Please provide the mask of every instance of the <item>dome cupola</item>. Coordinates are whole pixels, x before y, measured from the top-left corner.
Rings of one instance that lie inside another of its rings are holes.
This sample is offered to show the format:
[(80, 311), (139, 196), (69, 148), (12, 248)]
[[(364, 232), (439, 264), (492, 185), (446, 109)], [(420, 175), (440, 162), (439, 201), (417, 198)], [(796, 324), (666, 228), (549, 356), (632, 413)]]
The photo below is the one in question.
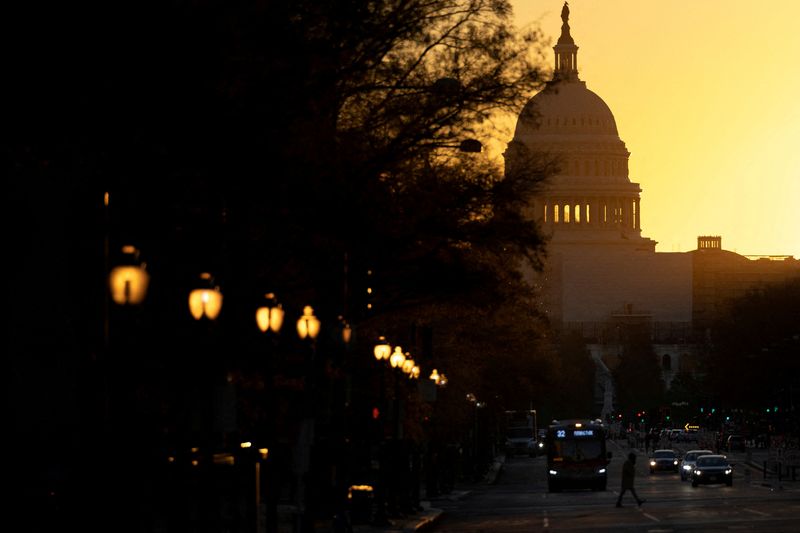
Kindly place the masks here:
[(528, 154), (543, 154), (557, 162), (558, 171), (545, 182), (531, 203), (532, 212), (552, 244), (622, 244), (639, 249), (654, 250), (655, 242), (641, 236), (639, 184), (630, 182), (628, 171), (629, 152), (619, 136), (615, 119), (608, 105), (579, 78), (577, 63), (578, 48), (570, 32), (569, 20), (570, 10), (565, 1), (561, 14), (562, 23), (560, 36), (554, 48), (555, 60), (552, 80), (526, 103), (518, 118), (513, 139), (505, 153), (506, 169), (524, 170)]

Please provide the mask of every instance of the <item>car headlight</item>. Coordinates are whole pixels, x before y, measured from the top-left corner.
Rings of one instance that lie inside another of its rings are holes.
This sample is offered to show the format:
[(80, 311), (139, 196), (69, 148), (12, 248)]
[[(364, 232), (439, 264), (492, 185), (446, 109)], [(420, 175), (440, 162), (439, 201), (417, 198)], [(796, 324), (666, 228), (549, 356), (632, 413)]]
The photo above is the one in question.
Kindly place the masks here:
[(539, 442), (538, 445), (539, 448), (543, 448), (544, 447), (544, 443), (543, 442)]
[(606, 468), (602, 468), (598, 470), (598, 473), (601, 474), (605, 474), (606, 472)]
[(673, 463), (674, 465), (678, 465), (678, 461), (676, 459)]
[(698, 476), (702, 475), (702, 471), (698, 470), (696, 470), (695, 469), (694, 474)]
[(557, 471), (555, 470), (549, 470), (549, 474), (554, 476), (557, 475)]
[(730, 469), (726, 469), (725, 472), (726, 475), (730, 475), (732, 473), (732, 469), (728, 468)]
[(691, 470), (691, 466), (689, 465), (683, 465), (683, 469), (689, 471)]
[(650, 462), (651, 467), (652, 466), (656, 466), (656, 461), (652, 460)]

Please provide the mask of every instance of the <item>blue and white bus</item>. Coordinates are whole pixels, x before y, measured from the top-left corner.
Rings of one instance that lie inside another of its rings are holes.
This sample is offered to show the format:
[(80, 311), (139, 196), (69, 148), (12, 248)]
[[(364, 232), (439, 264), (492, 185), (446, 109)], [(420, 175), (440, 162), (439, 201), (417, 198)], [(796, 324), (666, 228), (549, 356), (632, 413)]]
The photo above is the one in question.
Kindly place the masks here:
[(550, 492), (557, 492), (565, 488), (586, 488), (599, 491), (607, 488), (607, 468), (612, 454), (606, 451), (606, 429), (601, 420), (580, 419), (560, 420), (554, 420), (548, 428), (546, 439), (548, 479), (548, 488)]

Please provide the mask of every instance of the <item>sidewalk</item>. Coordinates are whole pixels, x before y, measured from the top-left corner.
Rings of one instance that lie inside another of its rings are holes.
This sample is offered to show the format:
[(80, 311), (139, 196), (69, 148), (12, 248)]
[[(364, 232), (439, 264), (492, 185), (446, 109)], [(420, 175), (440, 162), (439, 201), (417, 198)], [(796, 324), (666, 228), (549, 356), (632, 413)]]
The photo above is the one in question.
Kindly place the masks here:
[(761, 448), (752, 448), (745, 452), (740, 452), (727, 454), (732, 461), (741, 463), (747, 469), (744, 474), (751, 473), (750, 483), (758, 483), (766, 487), (781, 490), (788, 489), (795, 490), (800, 489), (800, 468), (796, 469), (793, 480), (791, 470), (784, 465), (780, 473), (777, 469), (778, 466), (774, 460), (770, 460), (770, 453), (769, 449)]
[[(359, 524), (352, 526), (353, 533), (374, 533), (415, 532), (427, 530), (442, 517), (444, 511), (436, 506), (437, 502), (441, 502), (446, 500), (453, 501), (461, 500), (472, 492), (469, 488), (481, 484), (494, 484), (503, 467), (505, 460), (505, 456), (497, 456), (482, 481), (472, 485), (465, 485), (432, 499), (421, 502), (422, 511), (408, 517), (399, 519), (390, 519), (391, 524), (386, 526), (377, 526), (366, 524)], [(334, 531), (320, 528), (317, 530), (321, 532)]]

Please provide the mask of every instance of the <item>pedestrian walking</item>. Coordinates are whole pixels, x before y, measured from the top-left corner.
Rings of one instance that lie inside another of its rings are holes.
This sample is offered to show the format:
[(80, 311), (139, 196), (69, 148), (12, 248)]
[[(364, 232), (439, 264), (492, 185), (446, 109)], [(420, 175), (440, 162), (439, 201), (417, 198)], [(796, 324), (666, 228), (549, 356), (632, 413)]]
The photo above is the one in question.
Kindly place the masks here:
[(634, 486), (635, 470), (636, 454), (632, 452), (628, 453), (628, 458), (624, 463), (622, 469), (622, 480), (620, 493), (616, 503), (616, 507), (622, 507), (622, 498), (626, 491), (630, 490), (638, 505), (640, 506), (647, 500), (639, 498)]

